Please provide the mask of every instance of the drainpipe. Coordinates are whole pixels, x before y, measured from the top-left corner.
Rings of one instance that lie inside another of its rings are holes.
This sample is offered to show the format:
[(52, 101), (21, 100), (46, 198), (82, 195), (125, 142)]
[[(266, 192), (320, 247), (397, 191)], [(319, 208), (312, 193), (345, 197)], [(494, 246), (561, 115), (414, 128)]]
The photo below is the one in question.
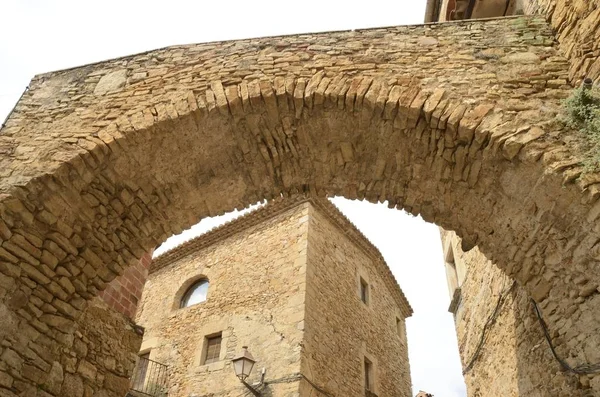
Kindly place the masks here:
[(474, 9), (476, 1), (477, 0), (470, 0), (468, 5), (467, 10), (465, 14), (465, 18), (463, 19), (472, 19), (472, 16)]
[(428, 0), (426, 6), (425, 14), (425, 18), (424, 22), (426, 23), (433, 22), (437, 22), (439, 19), (439, 15), (437, 20), (435, 17), (435, 15), (439, 0)]
[(506, 0), (505, 10), (504, 11), (503, 16), (507, 16), (508, 11), (512, 0)]

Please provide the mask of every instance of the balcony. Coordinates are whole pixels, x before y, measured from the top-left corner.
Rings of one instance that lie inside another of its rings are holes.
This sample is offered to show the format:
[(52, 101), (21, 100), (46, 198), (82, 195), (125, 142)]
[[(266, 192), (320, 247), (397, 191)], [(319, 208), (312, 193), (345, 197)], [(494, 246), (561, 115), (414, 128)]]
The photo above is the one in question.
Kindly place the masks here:
[(127, 397), (168, 397), (168, 369), (167, 365), (151, 360), (144, 356), (140, 356), (136, 365), (131, 381), (130, 391), (128, 393)]

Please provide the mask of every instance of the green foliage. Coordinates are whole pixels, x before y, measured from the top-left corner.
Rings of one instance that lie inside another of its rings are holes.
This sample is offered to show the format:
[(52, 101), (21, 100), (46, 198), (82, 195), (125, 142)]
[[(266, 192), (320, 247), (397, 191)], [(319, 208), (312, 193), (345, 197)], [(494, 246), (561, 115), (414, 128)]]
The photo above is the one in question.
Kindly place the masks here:
[(589, 151), (584, 162), (585, 170), (588, 172), (600, 170), (600, 87), (593, 87), (589, 89), (577, 88), (573, 93), (564, 103), (567, 115), (566, 120), (566, 124), (570, 127), (576, 129), (581, 132), (589, 145)]

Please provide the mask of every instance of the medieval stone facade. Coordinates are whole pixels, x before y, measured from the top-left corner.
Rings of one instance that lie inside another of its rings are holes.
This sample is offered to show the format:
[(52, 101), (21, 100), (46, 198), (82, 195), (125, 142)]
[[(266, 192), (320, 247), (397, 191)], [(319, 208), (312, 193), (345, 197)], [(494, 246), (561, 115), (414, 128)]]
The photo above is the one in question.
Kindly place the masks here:
[[(248, 383), (259, 382), (263, 367), (265, 371), (264, 384), (259, 387), (265, 395), (286, 397), (301, 396), (348, 396), (375, 395), (383, 397), (411, 396), (411, 390), (404, 319), (412, 313), (409, 305), (378, 251), (330, 202), (322, 200), (295, 199), (271, 203), (162, 255), (153, 262), (138, 310), (137, 322), (146, 329), (140, 353), (169, 367), (168, 397), (211, 396), (240, 396), (246, 389), (235, 376), (231, 360), (245, 345), (258, 361)], [(187, 291), (200, 280), (209, 283), (205, 301), (181, 308)], [(217, 344), (216, 353), (208, 346)]]
[[(600, 81), (600, 0), (523, 0), (524, 11), (540, 15), (497, 19), (276, 37), (172, 47), (35, 77), (0, 131), (0, 312), (4, 323), (0, 330), (0, 396), (60, 396), (74, 376), (85, 386), (72, 395), (120, 396), (106, 384), (115, 348), (136, 350), (134, 344), (104, 346), (93, 352), (96, 372), (87, 365), (89, 350), (74, 348), (76, 337), (95, 345), (98, 338), (84, 321), (102, 290), (167, 238), (202, 219), (275, 197), (304, 193), (365, 199), (408, 211), (462, 236), (465, 248), (476, 246), (542, 306), (551, 333), (565, 336), (556, 339), (557, 352), (574, 366), (598, 366), (600, 346), (600, 174), (584, 171), (585, 150), (578, 132), (560, 123), (561, 102), (585, 76)], [(114, 329), (107, 318), (98, 323), (133, 340), (139, 337), (122, 316)], [(131, 361), (119, 356), (112, 374), (125, 379), (130, 371)], [(600, 373), (596, 370), (589, 387), (600, 394)], [(118, 288), (108, 294), (121, 303), (128, 288)]]
[[(599, 395), (593, 391), (599, 386), (592, 376), (572, 374), (565, 370), (553, 356), (540, 324), (530, 297), (524, 289), (508, 277), (481, 253), (477, 247), (466, 252), (461, 249), (461, 240), (452, 232), (442, 231), (443, 248), (450, 295), (452, 300), (449, 310), (454, 316), (462, 364), (469, 397), (525, 396), (530, 397), (593, 397)], [(574, 337), (563, 330), (550, 333), (554, 344), (567, 342)], [(552, 304), (543, 303), (539, 308), (542, 317), (554, 312), (555, 308)], [(599, 359), (597, 352), (589, 351), (590, 362)], [(592, 321), (590, 312), (587, 319), (582, 321)]]
[(457, 20), (490, 18), (508, 16), (523, 13), (523, 2), (528, 0), (488, 0), (484, 1), (468, 0), (428, 0), (425, 15), (425, 22), (440, 22)]

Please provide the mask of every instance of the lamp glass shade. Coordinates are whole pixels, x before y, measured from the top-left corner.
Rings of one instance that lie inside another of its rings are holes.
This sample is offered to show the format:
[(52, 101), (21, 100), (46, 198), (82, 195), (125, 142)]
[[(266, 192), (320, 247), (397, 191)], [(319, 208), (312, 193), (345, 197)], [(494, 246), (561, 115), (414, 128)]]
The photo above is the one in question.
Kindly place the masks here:
[(247, 347), (243, 347), (242, 353), (232, 359), (233, 364), (235, 373), (238, 378), (244, 381), (250, 374), (256, 361), (254, 359), (252, 355), (248, 352)]

